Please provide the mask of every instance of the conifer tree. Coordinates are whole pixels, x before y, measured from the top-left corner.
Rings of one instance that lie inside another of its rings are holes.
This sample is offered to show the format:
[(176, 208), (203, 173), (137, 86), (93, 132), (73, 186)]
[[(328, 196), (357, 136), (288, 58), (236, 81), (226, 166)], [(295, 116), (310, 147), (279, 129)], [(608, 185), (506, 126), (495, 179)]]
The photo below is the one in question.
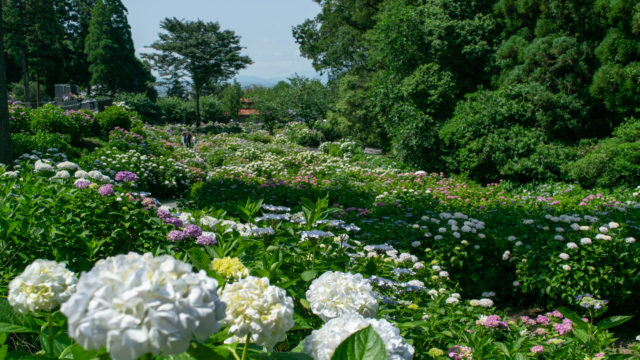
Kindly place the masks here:
[(127, 21), (127, 10), (120, 0), (96, 0), (92, 11), (89, 32), (85, 41), (85, 52), (88, 59), (91, 76), (90, 84), (98, 87), (98, 91), (102, 93), (113, 94), (117, 92), (142, 92), (150, 90), (147, 83), (154, 81), (151, 74), (141, 61), (136, 58), (130, 27)]

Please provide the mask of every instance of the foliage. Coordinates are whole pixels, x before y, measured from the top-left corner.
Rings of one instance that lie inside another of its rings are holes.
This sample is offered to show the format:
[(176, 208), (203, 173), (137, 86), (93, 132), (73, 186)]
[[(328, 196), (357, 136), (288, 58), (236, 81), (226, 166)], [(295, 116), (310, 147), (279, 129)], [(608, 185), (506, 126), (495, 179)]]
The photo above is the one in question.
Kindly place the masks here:
[(629, 118), (614, 130), (613, 137), (601, 140), (586, 152), (584, 156), (567, 165), (569, 177), (577, 181), (585, 187), (601, 186), (608, 187), (618, 186), (623, 184), (634, 185), (640, 175), (640, 121), (634, 118)]
[(128, 110), (120, 106), (114, 105), (106, 108), (101, 112), (96, 115), (96, 120), (100, 127), (102, 134), (106, 138), (111, 130), (117, 127), (127, 130), (131, 129), (132, 121), (132, 114)]
[(139, 115), (140, 115), (143, 121), (153, 123), (159, 122), (162, 116), (160, 107), (159, 106), (154, 99), (150, 98), (145, 94), (141, 93), (119, 93), (114, 98), (114, 103), (123, 103)]
[(190, 102), (186, 102), (180, 98), (172, 97), (158, 99), (158, 106), (161, 110), (163, 122), (167, 123), (171, 123), (192, 124), (195, 118), (195, 106)]
[(285, 125), (284, 132), (288, 139), (293, 142), (299, 145), (309, 147), (318, 147), (324, 140), (323, 134), (319, 131), (311, 128), (301, 123), (294, 122), (290, 122)]
[(11, 136), (12, 148), (14, 157), (17, 157), (23, 154), (29, 154), (35, 151), (43, 153), (50, 149), (56, 149), (71, 156), (77, 155), (77, 151), (70, 145), (71, 141), (70, 136), (53, 133), (41, 132), (37, 132), (33, 134), (27, 133), (12, 133)]
[(85, 51), (91, 75), (91, 84), (96, 86), (99, 93), (112, 94), (119, 92), (145, 92), (151, 96), (155, 96), (155, 91), (150, 84), (155, 81), (149, 69), (136, 57), (129, 24), (126, 16), (127, 10), (120, 0), (109, 1), (101, 0), (96, 0), (93, 7), (89, 29), (85, 42)]
[(242, 108), (242, 104), (241, 99), (244, 97), (245, 93), (242, 89), (241, 85), (236, 81), (234, 79), (234, 82), (225, 84), (222, 89), (220, 95), (220, 101), (223, 113), (226, 117), (232, 119), (237, 119), (238, 110)]
[(93, 117), (85, 113), (77, 112), (65, 112), (59, 107), (47, 104), (37, 109), (30, 111), (29, 115), (31, 123), (31, 127), (34, 132), (45, 132), (65, 134), (70, 136), (72, 142), (76, 142), (83, 137), (92, 133), (93, 123)]

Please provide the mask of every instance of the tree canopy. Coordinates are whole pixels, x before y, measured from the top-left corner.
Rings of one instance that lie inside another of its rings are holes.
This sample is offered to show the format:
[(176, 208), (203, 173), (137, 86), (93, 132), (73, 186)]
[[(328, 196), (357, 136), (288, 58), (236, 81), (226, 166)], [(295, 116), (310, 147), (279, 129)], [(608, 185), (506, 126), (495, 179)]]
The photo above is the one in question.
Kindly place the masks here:
[(91, 73), (91, 84), (96, 85), (99, 92), (113, 94), (117, 92), (154, 92), (150, 85), (154, 80), (150, 72), (136, 56), (129, 25), (126, 18), (127, 11), (120, 0), (96, 0), (91, 15), (89, 30), (85, 43), (85, 52), (90, 65), (89, 69)]
[(253, 63), (248, 56), (241, 55), (240, 37), (230, 30), (222, 30), (217, 22), (189, 21), (172, 18), (166, 18), (161, 23), (161, 27), (164, 31), (159, 34), (159, 40), (148, 46), (158, 52), (143, 55), (162, 76), (174, 79), (188, 77), (193, 88), (196, 105), (196, 124), (199, 125), (200, 121), (199, 97), (204, 86), (211, 83), (215, 84), (229, 79), (236, 75), (238, 71)]

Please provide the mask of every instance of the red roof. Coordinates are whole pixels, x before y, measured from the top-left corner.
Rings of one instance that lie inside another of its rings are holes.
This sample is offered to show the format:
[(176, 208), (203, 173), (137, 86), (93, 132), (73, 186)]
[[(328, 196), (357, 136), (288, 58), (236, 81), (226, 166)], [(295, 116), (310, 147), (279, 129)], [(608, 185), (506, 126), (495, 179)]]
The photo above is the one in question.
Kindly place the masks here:
[(238, 115), (242, 116), (259, 115), (259, 113), (257, 109), (239, 109), (238, 111)]

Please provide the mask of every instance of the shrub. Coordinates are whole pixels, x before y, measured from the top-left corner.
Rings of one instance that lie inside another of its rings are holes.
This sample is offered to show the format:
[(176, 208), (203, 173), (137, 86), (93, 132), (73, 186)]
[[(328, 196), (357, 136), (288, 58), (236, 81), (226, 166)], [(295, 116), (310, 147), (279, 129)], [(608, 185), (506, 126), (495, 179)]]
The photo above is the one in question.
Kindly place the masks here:
[(99, 125), (103, 136), (107, 137), (109, 132), (113, 129), (117, 127), (127, 130), (131, 129), (131, 115), (125, 108), (118, 106), (111, 106), (96, 115), (96, 119)]
[(43, 153), (52, 148), (58, 149), (60, 153), (64, 153), (72, 157), (78, 156), (78, 151), (70, 145), (70, 136), (44, 132), (36, 132), (35, 134), (21, 133), (11, 133), (12, 148), (12, 152), (15, 158), (16, 157), (26, 153), (30, 153), (35, 150)]
[(31, 126), (33, 132), (42, 132), (57, 133), (69, 135), (72, 142), (76, 142), (80, 140), (82, 136), (90, 133), (91, 123), (86, 119), (85, 114), (76, 116), (77, 113), (64, 112), (62, 108), (48, 104), (30, 112)]
[(323, 142), (324, 138), (323, 133), (317, 130), (308, 128), (307, 126), (301, 123), (292, 122), (287, 124), (285, 131), (286, 136), (292, 141), (302, 146), (313, 147), (317, 147)]
[(637, 185), (637, 180), (640, 176), (640, 120), (631, 117), (614, 130), (613, 137), (601, 140), (594, 146), (581, 158), (571, 163), (566, 166), (570, 178), (586, 187), (601, 186), (607, 187), (623, 185)]
[(9, 120), (10, 133), (27, 132), (30, 130), (30, 109), (23, 107), (23, 106), (11, 101), (10, 100), (8, 104)]
[(79, 134), (82, 136), (98, 136), (100, 133), (100, 128), (98, 124), (95, 119), (95, 115), (89, 110), (84, 109), (82, 110), (69, 110), (64, 112), (65, 115), (72, 124), (79, 129)]
[(180, 123), (185, 124), (193, 122), (195, 118), (195, 108), (192, 102), (188, 102), (176, 97), (170, 97), (168, 98), (162, 98), (158, 100), (158, 105), (161, 111), (163, 121), (170, 123)]
[(224, 116), (224, 112), (221, 103), (215, 98), (211, 96), (200, 97), (200, 107), (202, 122), (223, 122), (228, 119)]
[(116, 95), (114, 100), (116, 103), (123, 102), (129, 107), (142, 117), (142, 121), (156, 123), (162, 120), (162, 112), (158, 104), (143, 93), (122, 93)]

